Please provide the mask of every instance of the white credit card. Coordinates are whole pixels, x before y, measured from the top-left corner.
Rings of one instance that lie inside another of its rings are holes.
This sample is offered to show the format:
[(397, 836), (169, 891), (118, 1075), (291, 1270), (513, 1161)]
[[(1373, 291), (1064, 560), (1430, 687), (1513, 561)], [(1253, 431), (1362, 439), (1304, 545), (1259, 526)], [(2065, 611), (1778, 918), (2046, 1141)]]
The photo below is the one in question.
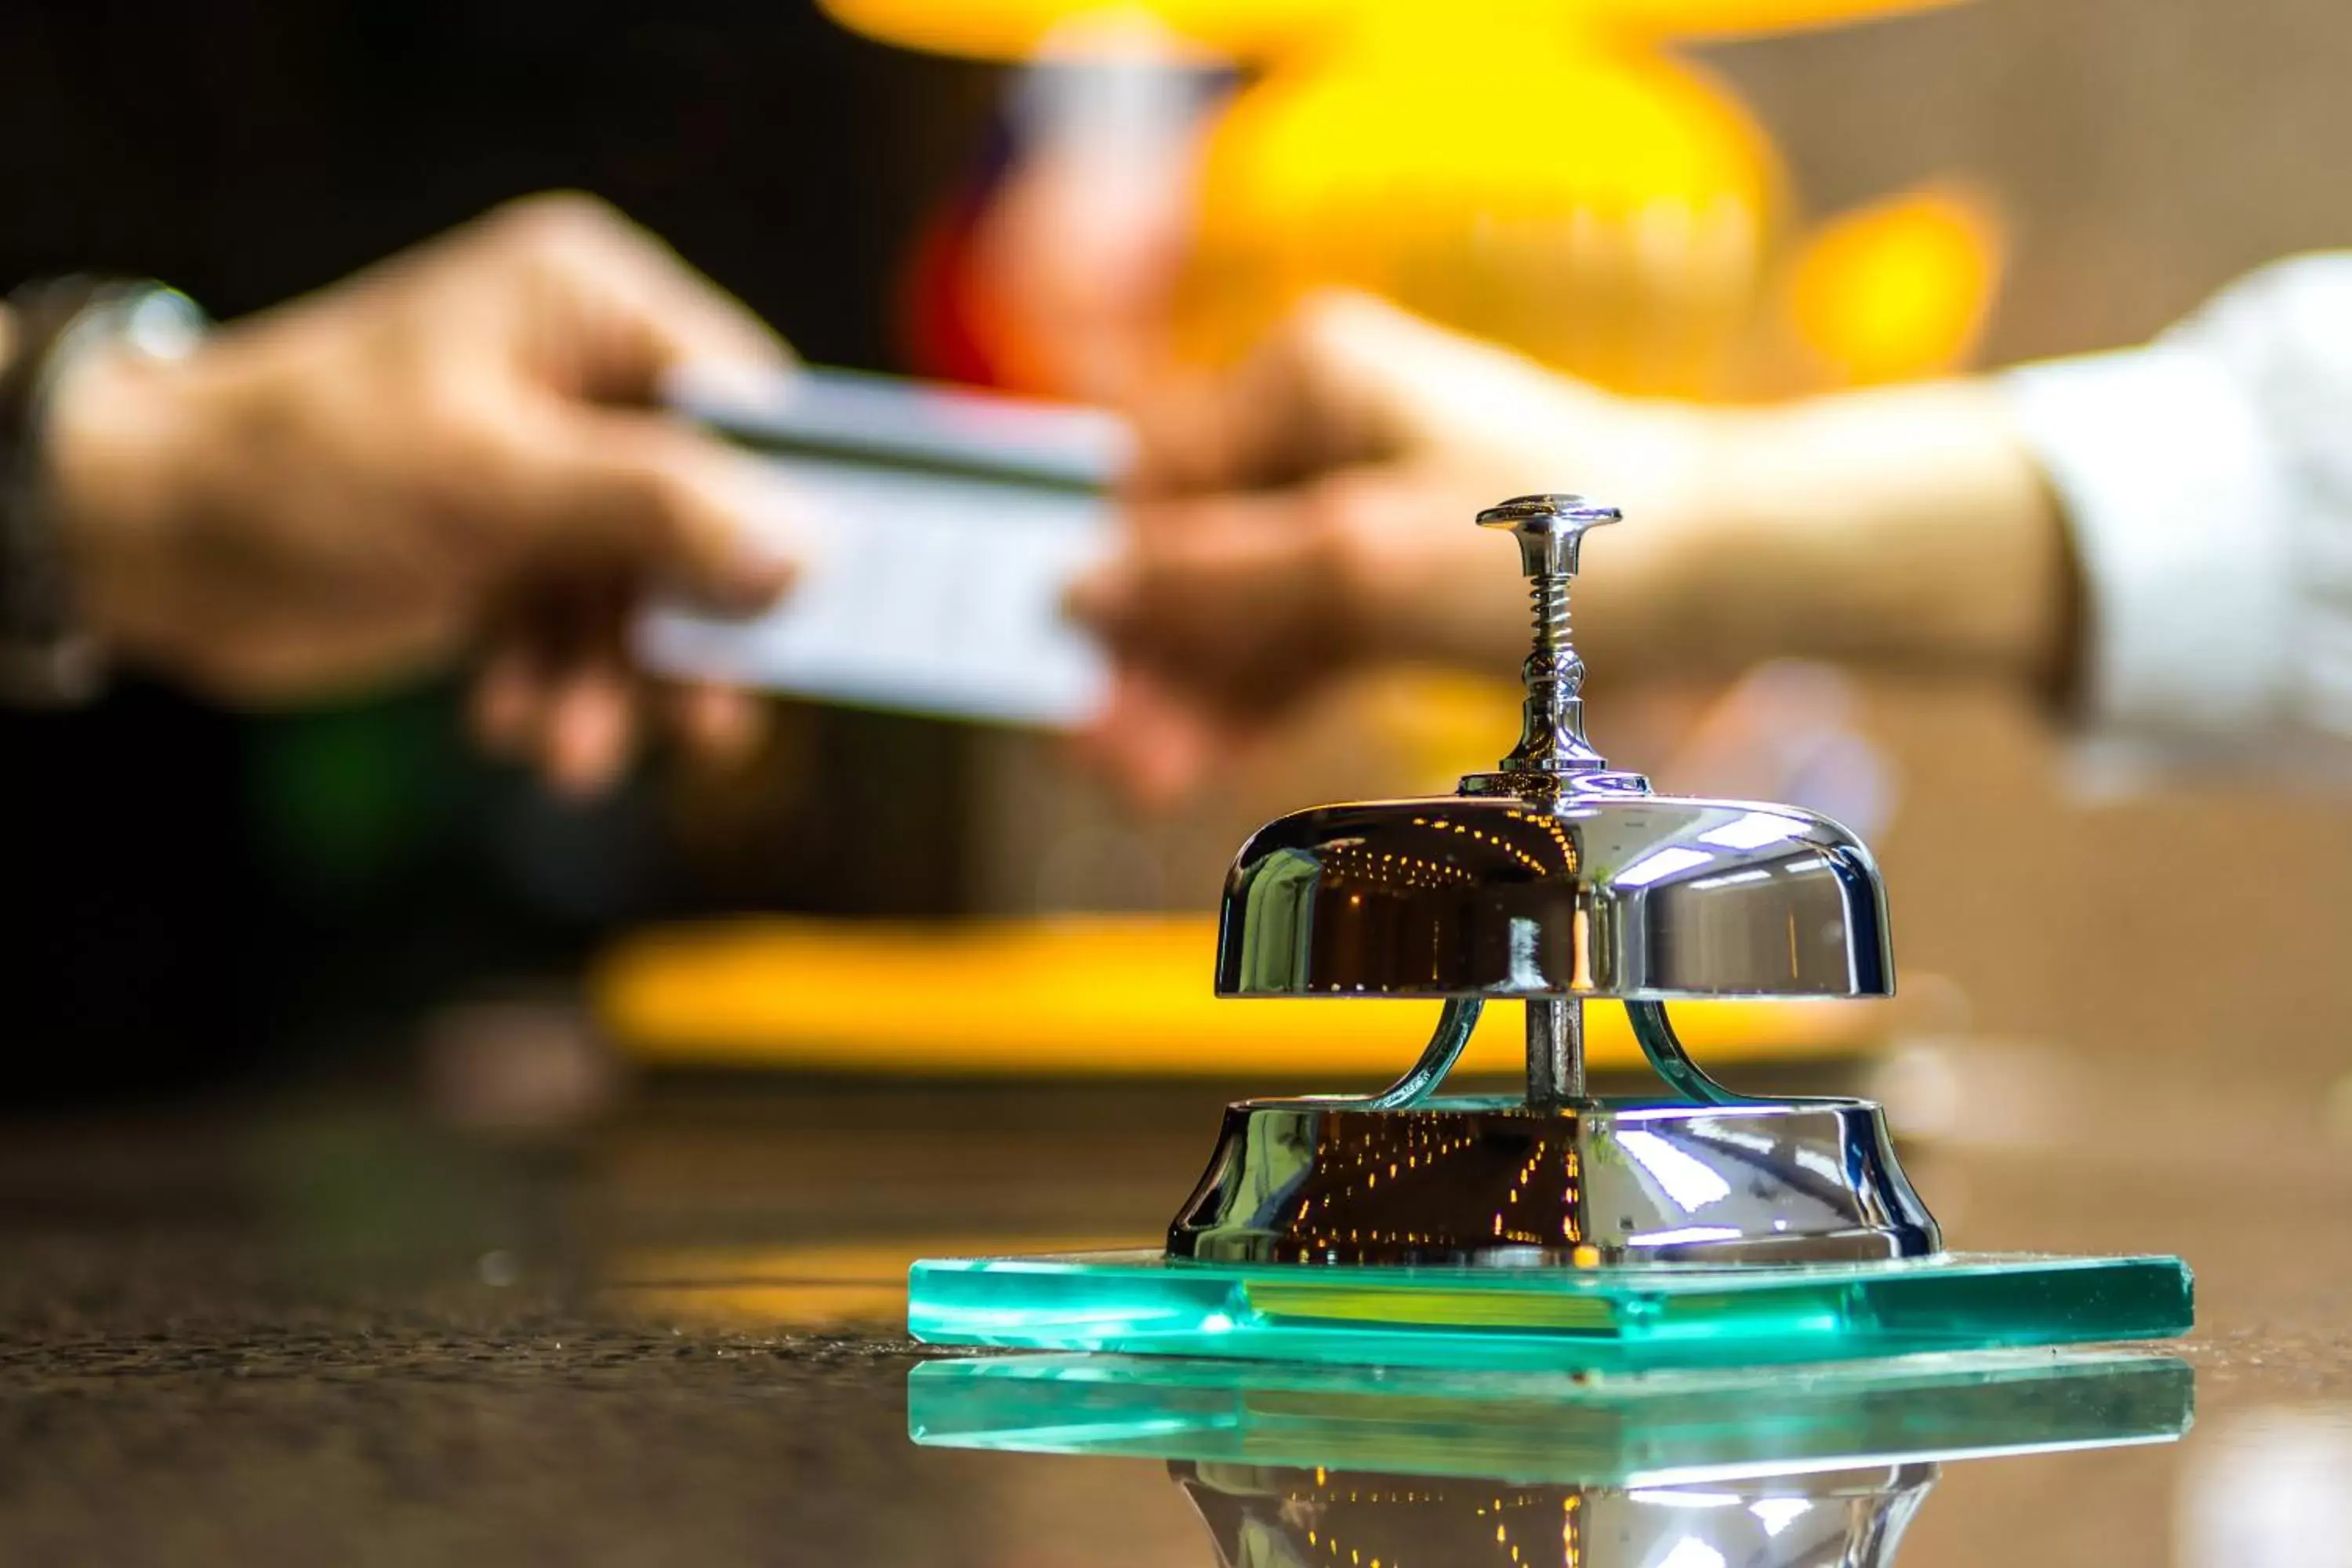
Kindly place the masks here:
[(680, 376), (666, 394), (673, 410), (761, 454), (790, 493), (803, 570), (775, 608), (746, 620), (711, 616), (679, 602), (655, 605), (635, 628), (638, 657), (658, 673), (756, 687), (836, 703), (990, 722), (1066, 728), (1084, 724), (1104, 702), (1109, 674), (1101, 651), (1061, 613), (1069, 586), (1112, 549), (1112, 525), (1104, 493), (1127, 461), (1128, 432), (1115, 417), (1095, 411), (841, 371), (804, 370), (766, 382)]

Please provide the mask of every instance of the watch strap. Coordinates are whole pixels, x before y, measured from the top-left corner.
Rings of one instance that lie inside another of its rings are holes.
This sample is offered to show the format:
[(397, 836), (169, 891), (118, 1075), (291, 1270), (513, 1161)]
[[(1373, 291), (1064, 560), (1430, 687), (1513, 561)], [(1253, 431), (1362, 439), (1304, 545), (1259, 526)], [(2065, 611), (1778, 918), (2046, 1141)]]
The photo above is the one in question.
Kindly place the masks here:
[(158, 282), (68, 277), (25, 284), (8, 296), (14, 327), (13, 351), (0, 368), (0, 703), (26, 707), (63, 707), (87, 702), (103, 688), (107, 663), (104, 647), (80, 616), (68, 548), (53, 504), (45, 441), (52, 395), (76, 360), (101, 345), (127, 342), (149, 352), (177, 353), (202, 329), (205, 319), (191, 300)]

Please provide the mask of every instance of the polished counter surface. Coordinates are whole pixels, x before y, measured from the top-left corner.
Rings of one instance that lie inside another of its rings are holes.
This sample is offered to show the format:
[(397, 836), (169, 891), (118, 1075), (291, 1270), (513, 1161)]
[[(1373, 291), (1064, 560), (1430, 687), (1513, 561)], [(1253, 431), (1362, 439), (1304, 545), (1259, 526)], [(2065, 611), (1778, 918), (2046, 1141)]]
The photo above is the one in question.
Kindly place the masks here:
[[(1349, 1479), (1263, 1482), (1170, 1460), (982, 1452), (918, 1446), (908, 1439), (908, 1372), (934, 1354), (904, 1339), (898, 1282), (913, 1255), (1146, 1240), (1163, 1226), (1209, 1148), (1216, 1100), (1198, 1089), (931, 1090), (777, 1084), (657, 1089), (589, 1131), (462, 1133), (362, 1101), (15, 1125), (0, 1149), (0, 1537), (22, 1561), (447, 1561), (1058, 1564), (1292, 1563), (1317, 1514), (1300, 1498)], [(2184, 1254), (2199, 1270), (2200, 1331), (2173, 1351), (2195, 1368), (2196, 1424), (2183, 1442), (1954, 1461), (1902, 1476), (1903, 1563), (2333, 1563), (2352, 1514), (2352, 1152), (2329, 1139), (2324, 1106), (2150, 1085), (2123, 1093), (2067, 1067), (1999, 1060), (1945, 1079), (2006, 1095), (2026, 1076), (2042, 1114), (1996, 1119), (1950, 1113), (1908, 1159), (1956, 1247)], [(1585, 1522), (1512, 1557), (1415, 1524), (1389, 1562), (1650, 1563), (1593, 1535), (1623, 1498), (1551, 1491), (1518, 1496)], [(1447, 1483), (1367, 1479), (1388, 1500), (1486, 1490), (1459, 1477)], [(1730, 1559), (1689, 1546), (1674, 1568)]]

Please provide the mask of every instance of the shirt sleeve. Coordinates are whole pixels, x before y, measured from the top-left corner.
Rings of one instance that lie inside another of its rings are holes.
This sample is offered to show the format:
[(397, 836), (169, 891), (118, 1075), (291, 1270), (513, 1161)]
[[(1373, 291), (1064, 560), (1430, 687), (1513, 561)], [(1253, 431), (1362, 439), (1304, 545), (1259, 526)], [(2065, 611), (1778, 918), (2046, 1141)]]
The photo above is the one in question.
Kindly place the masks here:
[(2047, 471), (2068, 521), (2083, 577), (2085, 621), (2076, 694), (2081, 729), (2108, 752), (2175, 766), (2207, 763), (2352, 773), (2352, 252), (2300, 258), (2254, 273), (2145, 349), (2020, 367), (2001, 379), (2017, 426)]

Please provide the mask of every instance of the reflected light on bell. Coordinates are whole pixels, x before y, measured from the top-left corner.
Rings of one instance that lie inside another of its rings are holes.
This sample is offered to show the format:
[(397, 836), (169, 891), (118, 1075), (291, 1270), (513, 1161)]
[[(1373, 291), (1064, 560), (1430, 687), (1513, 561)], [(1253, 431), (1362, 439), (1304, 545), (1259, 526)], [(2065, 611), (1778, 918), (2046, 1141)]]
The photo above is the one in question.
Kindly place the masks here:
[(1631, 1500), (1647, 1505), (1675, 1508), (1709, 1510), (1738, 1506), (1743, 1500), (1737, 1494), (1694, 1490), (1639, 1489), (1627, 1492)]
[(1636, 1233), (1625, 1237), (1626, 1246), (1633, 1247), (1649, 1247), (1735, 1240), (1742, 1234), (1737, 1227), (1715, 1226), (1686, 1226), (1654, 1232)]
[(1818, 1149), (1798, 1149), (1793, 1152), (1793, 1157), (1798, 1166), (1827, 1180), (1835, 1181), (1841, 1176), (1841, 1169), (1832, 1156)]
[(1657, 1180), (1671, 1200), (1687, 1214), (1728, 1196), (1730, 1188), (1719, 1174), (1700, 1161), (1654, 1133), (1629, 1130), (1619, 1133), (1618, 1143)]
[(1657, 1561), (1655, 1568), (1726, 1568), (1726, 1558), (1716, 1549), (1695, 1538), (1685, 1538)]
[(1776, 1537), (1796, 1520), (1811, 1510), (1812, 1504), (1811, 1500), (1800, 1498), (1769, 1498), (1757, 1500), (1748, 1505), (1748, 1511), (1760, 1521), (1768, 1537)]
[(1765, 811), (1752, 811), (1721, 826), (1696, 836), (1700, 842), (1737, 849), (1755, 848), (1787, 840), (1801, 832), (1805, 826), (1801, 821), (1781, 814)]
[(1709, 862), (1714, 858), (1708, 853), (1682, 846), (1671, 846), (1655, 852), (1620, 872), (1615, 879), (1620, 886), (1645, 887), (1672, 875)]
[(1724, 887), (1768, 880), (1772, 873), (1768, 868), (1754, 868), (1696, 880), (1687, 885), (1695, 890), (1709, 890)]

